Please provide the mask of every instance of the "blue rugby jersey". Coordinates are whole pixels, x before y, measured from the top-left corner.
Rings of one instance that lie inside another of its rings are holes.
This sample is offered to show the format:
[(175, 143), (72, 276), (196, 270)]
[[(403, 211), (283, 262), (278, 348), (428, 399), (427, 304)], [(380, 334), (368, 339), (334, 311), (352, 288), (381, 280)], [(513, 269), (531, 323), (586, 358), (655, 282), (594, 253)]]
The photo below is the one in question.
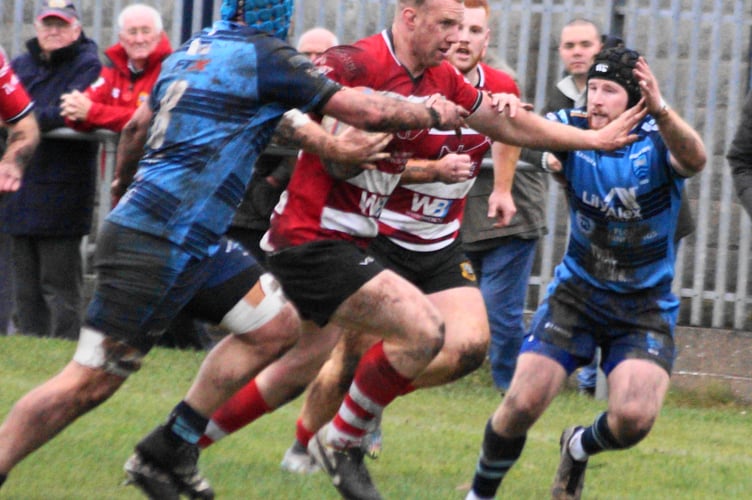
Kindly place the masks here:
[(282, 114), (293, 107), (304, 111), (319, 110), (340, 87), (319, 73), (306, 58), (278, 39), (258, 30), (225, 21), (219, 21), (189, 40), (163, 62), (162, 70), (151, 95), (149, 104), (154, 112), (145, 152), (133, 183), (121, 202), (108, 217), (109, 221), (168, 239), (197, 257), (212, 253), (231, 220), (235, 209), (242, 199), (257, 157), (266, 147)]
[[(677, 221), (684, 178), (675, 172), (669, 162), (669, 152), (652, 117), (648, 116), (634, 129), (640, 137), (635, 143), (613, 152), (605, 152), (589, 150), (555, 154), (563, 163), (563, 174), (567, 181), (566, 190), (569, 203), (571, 233), (567, 250), (561, 263), (557, 266), (556, 273), (562, 280), (574, 274), (598, 288), (623, 293), (635, 292), (655, 287), (670, 287), (674, 274), (675, 246), (673, 237)], [(584, 129), (589, 128), (584, 108), (549, 113), (548, 118)]]

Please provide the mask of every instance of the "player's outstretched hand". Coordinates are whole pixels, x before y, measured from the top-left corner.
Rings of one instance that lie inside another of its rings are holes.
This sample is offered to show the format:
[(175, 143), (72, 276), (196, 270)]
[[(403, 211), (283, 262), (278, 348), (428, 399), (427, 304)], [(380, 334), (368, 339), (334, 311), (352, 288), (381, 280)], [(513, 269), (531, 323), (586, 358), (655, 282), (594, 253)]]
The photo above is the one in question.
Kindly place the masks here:
[(516, 95), (509, 93), (498, 93), (494, 94), (489, 94), (492, 104), (497, 110), (500, 113), (505, 113), (510, 117), (515, 117), (519, 108), (520, 109), (530, 111), (534, 108), (532, 104), (522, 102)]
[(635, 127), (647, 114), (647, 108), (643, 97), (636, 105), (628, 109), (617, 118), (606, 126), (596, 131), (597, 141), (599, 145), (596, 149), (608, 151), (615, 150), (632, 143), (638, 139), (638, 135), (631, 133)]

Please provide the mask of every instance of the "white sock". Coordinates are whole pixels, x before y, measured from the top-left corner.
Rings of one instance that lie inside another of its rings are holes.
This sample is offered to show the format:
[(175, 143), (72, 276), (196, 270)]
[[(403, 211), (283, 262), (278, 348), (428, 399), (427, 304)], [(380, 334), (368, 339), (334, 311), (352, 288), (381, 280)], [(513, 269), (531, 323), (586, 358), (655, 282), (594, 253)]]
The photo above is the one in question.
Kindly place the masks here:
[(568, 445), (568, 449), (570, 454), (574, 460), (581, 461), (585, 461), (590, 457), (583, 448), (581, 438), (584, 430), (578, 430), (570, 439)]
[(481, 497), (475, 494), (474, 490), (470, 488), (470, 490), (465, 498), (465, 500), (493, 500), (493, 497)]

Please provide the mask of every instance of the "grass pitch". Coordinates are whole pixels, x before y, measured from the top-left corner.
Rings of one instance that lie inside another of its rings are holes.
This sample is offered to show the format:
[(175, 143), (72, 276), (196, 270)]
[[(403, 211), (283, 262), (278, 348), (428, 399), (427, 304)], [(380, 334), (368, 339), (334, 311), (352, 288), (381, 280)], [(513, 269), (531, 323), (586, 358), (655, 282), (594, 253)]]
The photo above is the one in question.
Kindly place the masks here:
[[(658, 423), (647, 439), (631, 450), (599, 454), (590, 460), (583, 499), (725, 499), (748, 498), (752, 489), (752, 454), (749, 450), (752, 409), (722, 398), (716, 399), (671, 391)], [(203, 352), (156, 349), (147, 357), (143, 369), (129, 379), (112, 399), (83, 417), (15, 468), (0, 492), (0, 500), (142, 499), (133, 487), (123, 487), (122, 466), (137, 441), (163, 419), (186, 392), (203, 358)], [(367, 464), (385, 499), (462, 499), (471, 480), (486, 421), (500, 400), (492, 385), (486, 366), (471, 376), (450, 386), (417, 392), (397, 400), (388, 408), (383, 421), (384, 447), (382, 457)], [(300, 405), (300, 399), (207, 449), (202, 455), (201, 468), (214, 486), (219, 499), (335, 499), (339, 497), (324, 473), (301, 477), (281, 471), (278, 463), (294, 437), (294, 424)], [(530, 433), (524, 453), (499, 490), (499, 498), (545, 499), (558, 461), (558, 441), (562, 428), (575, 423), (588, 424), (605, 407), (604, 402), (591, 400), (568, 390), (558, 397)], [(16, 336), (0, 338), (0, 415), (4, 416), (19, 397), (57, 372), (71, 359), (76, 343)]]

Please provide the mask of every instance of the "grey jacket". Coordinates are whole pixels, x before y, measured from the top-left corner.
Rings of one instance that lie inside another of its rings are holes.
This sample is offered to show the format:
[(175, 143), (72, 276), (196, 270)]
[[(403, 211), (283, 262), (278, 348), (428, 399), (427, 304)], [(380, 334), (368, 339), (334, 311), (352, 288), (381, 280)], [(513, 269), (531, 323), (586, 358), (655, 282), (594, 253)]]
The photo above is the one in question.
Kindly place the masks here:
[(734, 137), (731, 143), (727, 154), (727, 158), (732, 174), (734, 185), (738, 196), (744, 208), (751, 217), (752, 215), (752, 90), (747, 96), (742, 109), (740, 121)]
[(512, 189), (512, 195), (517, 208), (517, 212), (508, 226), (500, 228), (493, 228), (495, 220), (487, 217), (488, 198), (493, 189), (493, 168), (482, 168), (475, 183), (468, 196), (461, 231), (463, 247), (466, 251), (483, 251), (498, 245), (499, 239), (511, 237), (526, 239), (536, 239), (546, 233), (544, 210), (545, 174), (535, 171), (516, 171)]

